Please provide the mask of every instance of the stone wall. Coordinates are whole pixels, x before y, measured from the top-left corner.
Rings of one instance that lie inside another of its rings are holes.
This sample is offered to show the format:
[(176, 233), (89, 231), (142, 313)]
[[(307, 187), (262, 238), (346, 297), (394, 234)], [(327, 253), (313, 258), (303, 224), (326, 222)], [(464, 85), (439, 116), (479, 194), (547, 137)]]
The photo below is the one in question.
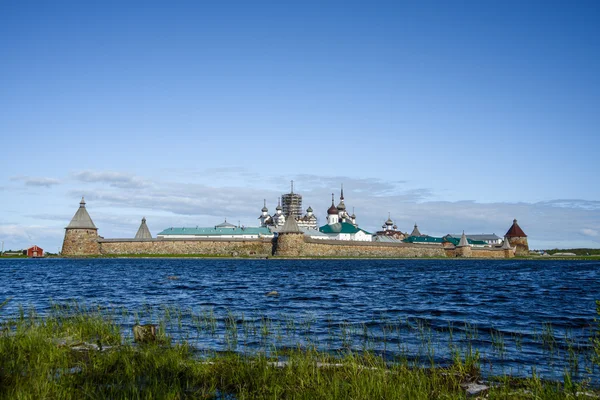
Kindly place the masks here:
[(501, 258), (501, 259), (514, 257), (514, 249), (508, 250), (503, 249), (499, 248), (487, 248), (465, 247), (458, 247), (453, 249), (449, 248), (445, 249), (447, 257), (454, 258), (454, 257), (469, 258)]
[(402, 243), (361, 242), (329, 240), (321, 240), (306, 238), (300, 233), (281, 233), (276, 242), (270, 239), (111, 239), (100, 238), (94, 229), (66, 229), (62, 253), (66, 256), (123, 255), (169, 255), (173, 254), (194, 255), (267, 257), (274, 254), (278, 256), (287, 257), (378, 257), (416, 258), (420, 257), (509, 258), (514, 256), (514, 250), (472, 248), (468, 247), (458, 248), (446, 248), (439, 244), (429, 244), (425, 245)]
[(100, 255), (100, 249), (98, 241), (99, 238), (96, 229), (88, 229), (71, 228), (66, 229), (61, 254), (65, 256), (81, 256)]
[(190, 254), (224, 256), (257, 256), (266, 257), (272, 255), (273, 249), (273, 244), (271, 239), (250, 239), (246, 240), (240, 239), (171, 239), (167, 240), (163, 239), (99, 239), (100, 253), (104, 255), (126, 255), (161, 254), (165, 255), (170, 254)]
[(281, 234), (278, 239), (276, 255), (290, 257), (397, 257), (401, 258), (426, 257), (446, 257), (445, 253), (442, 245), (420, 245), (388, 243), (327, 240), (305, 238), (301, 235), (295, 234)]
[(529, 256), (529, 250), (527, 237), (509, 237), (509, 242), (511, 246), (512, 247), (516, 247), (516, 255), (519, 256)]

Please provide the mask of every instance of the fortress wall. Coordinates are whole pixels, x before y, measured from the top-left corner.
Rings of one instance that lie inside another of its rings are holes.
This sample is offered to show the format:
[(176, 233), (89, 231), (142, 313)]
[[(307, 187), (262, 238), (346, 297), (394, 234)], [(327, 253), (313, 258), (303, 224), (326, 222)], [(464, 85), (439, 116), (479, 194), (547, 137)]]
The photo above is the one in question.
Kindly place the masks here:
[(495, 258), (499, 259), (510, 258), (514, 257), (514, 252), (511, 250), (498, 249), (486, 248), (477, 248), (465, 247), (463, 248), (446, 249), (446, 255), (452, 258), (456, 257), (469, 258)]
[(403, 258), (407, 257), (445, 257), (446, 255), (441, 245), (420, 245), (365, 242), (340, 241), (309, 239), (299, 235), (283, 234), (278, 239), (277, 250), (275, 254), (279, 256), (300, 257), (397, 257)]
[(273, 244), (270, 239), (266, 240), (261, 239), (247, 240), (233, 239), (229, 240), (221, 239), (197, 239), (193, 240), (181, 239), (172, 239), (168, 240), (162, 239), (101, 239), (99, 242), (101, 255), (153, 254), (196, 254), (220, 256), (261, 256), (266, 257), (272, 255)]

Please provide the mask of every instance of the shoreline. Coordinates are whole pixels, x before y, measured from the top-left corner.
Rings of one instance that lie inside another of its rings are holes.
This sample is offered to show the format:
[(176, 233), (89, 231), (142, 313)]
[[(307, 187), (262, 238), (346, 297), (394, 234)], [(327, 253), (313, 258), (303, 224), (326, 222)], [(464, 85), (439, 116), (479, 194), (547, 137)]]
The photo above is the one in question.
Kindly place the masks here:
[[(39, 317), (34, 312), (10, 319), (0, 319), (0, 377), (3, 383), (0, 387), (0, 398), (22, 397), (27, 398), (80, 398), (92, 392), (106, 398), (154, 397), (249, 398), (280, 397), (319, 398), (463, 398), (473, 396), (480, 398), (515, 398), (534, 399), (584, 397), (595, 398), (600, 395), (600, 387), (585, 380), (574, 380), (567, 374), (563, 381), (542, 379), (534, 372), (524, 377), (509, 374), (485, 376), (482, 372), (484, 365), (477, 349), (469, 347), (453, 352), (452, 359), (440, 364), (416, 362), (405, 357), (389, 360), (371, 351), (350, 348), (331, 351), (318, 350), (311, 344), (283, 349), (258, 350), (249, 353), (235, 349), (219, 352), (206, 348), (197, 350), (186, 341), (174, 343), (167, 331), (173, 326), (169, 319), (154, 321), (157, 332), (136, 341), (118, 322), (118, 315), (102, 310), (56, 305), (50, 315)], [(237, 330), (229, 325), (229, 331), (218, 335), (237, 335)]]
[(600, 255), (580, 256), (545, 256), (517, 257), (508, 259), (496, 258), (474, 257), (464, 258), (442, 257), (362, 257), (350, 256), (346, 257), (340, 256), (308, 256), (304, 257), (274, 256), (240, 256), (191, 254), (187, 255), (177, 254), (122, 254), (120, 255), (60, 256), (56, 255), (33, 258), (29, 258), (25, 256), (1, 256), (0, 260), (33, 259), (162, 259), (210, 259), (243, 260), (459, 260), (464, 261), (468, 260), (479, 261), (528, 261), (532, 260), (539, 261), (555, 261), (559, 260), (568, 261), (600, 261)]

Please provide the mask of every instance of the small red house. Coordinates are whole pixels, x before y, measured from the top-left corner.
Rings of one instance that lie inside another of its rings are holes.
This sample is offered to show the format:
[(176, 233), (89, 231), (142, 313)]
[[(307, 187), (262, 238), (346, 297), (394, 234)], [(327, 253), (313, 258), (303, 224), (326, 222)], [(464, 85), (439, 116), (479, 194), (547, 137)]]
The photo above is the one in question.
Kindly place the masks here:
[(36, 245), (33, 246), (27, 249), (27, 256), (30, 258), (34, 258), (43, 257), (43, 249), (39, 247)]

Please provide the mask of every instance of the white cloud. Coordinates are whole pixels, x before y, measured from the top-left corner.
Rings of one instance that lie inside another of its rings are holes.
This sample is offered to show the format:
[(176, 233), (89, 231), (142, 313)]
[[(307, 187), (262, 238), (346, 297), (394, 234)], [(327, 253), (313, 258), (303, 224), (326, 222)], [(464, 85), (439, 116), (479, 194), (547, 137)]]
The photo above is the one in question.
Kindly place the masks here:
[(22, 181), (25, 185), (29, 186), (40, 187), (46, 187), (50, 188), (52, 186), (60, 184), (60, 180), (54, 178), (42, 177), (15, 176), (10, 178), (13, 181)]
[[(295, 191), (303, 196), (303, 209), (312, 206), (321, 224), (325, 224), (326, 210), (331, 204), (331, 193), (335, 192), (335, 204), (339, 202), (340, 184), (344, 184), (345, 203), (349, 211), (355, 210), (359, 226), (370, 231), (378, 231), (390, 212), (393, 220), (402, 231), (410, 232), (415, 222), (419, 225), (421, 232), (435, 236), (464, 231), (471, 233), (494, 233), (502, 237), (516, 217), (533, 246), (559, 242), (572, 247), (577, 243), (586, 244), (592, 239), (595, 243), (600, 227), (600, 202), (576, 199), (562, 199), (533, 203), (479, 203), (473, 200), (453, 201), (434, 201), (438, 195), (428, 188), (412, 188), (404, 181), (390, 182), (377, 179), (338, 176), (294, 175)], [(273, 214), (279, 195), (289, 192), (289, 177), (278, 176), (266, 177), (264, 181), (246, 185), (237, 179), (228, 180), (214, 178), (230, 174), (239, 179), (231, 169), (206, 170), (207, 174), (200, 179), (207, 183), (185, 183), (169, 181), (152, 181), (131, 175), (115, 172), (82, 172), (76, 175), (81, 181), (110, 183), (100, 189), (70, 193), (74, 199), (84, 194), (92, 217), (105, 237), (128, 235), (139, 225), (139, 217), (146, 215), (155, 232), (171, 226), (210, 226), (226, 218), (250, 226), (256, 225), (263, 199), (267, 199), (267, 206)]]
[(134, 176), (130, 174), (120, 172), (108, 171), (99, 172), (86, 170), (73, 174), (74, 178), (80, 181), (88, 183), (107, 183), (109, 186), (126, 189), (135, 189), (149, 186), (149, 182), (139, 177)]
[(586, 236), (594, 237), (598, 237), (599, 235), (599, 231), (594, 229), (585, 228), (581, 230), (581, 233)]

